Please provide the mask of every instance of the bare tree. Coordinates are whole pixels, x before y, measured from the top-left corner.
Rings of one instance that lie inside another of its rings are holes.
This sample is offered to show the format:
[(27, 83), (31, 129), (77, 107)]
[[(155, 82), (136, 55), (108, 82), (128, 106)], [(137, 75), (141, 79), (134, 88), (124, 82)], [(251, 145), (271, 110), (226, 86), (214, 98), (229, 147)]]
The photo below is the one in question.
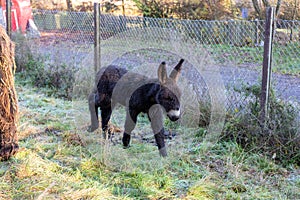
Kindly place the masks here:
[(294, 7), (292, 17), (293, 20), (295, 20), (297, 16), (299, 13), (298, 14), (299, 6), (299, 1), (298, 0), (294, 0)]
[[(265, 18), (265, 10), (266, 8), (271, 6), (271, 4), (269, 0), (262, 0), (262, 4), (260, 4), (259, 0), (252, 0), (253, 6), (257, 15), (258, 18), (261, 19)], [(276, 5), (276, 9), (275, 14), (278, 15), (281, 5), (282, 1), (281, 0), (277, 0)]]
[(73, 9), (72, 0), (66, 0), (67, 8), (67, 10), (72, 11)]
[(122, 15), (125, 16), (125, 0), (122, 0)]

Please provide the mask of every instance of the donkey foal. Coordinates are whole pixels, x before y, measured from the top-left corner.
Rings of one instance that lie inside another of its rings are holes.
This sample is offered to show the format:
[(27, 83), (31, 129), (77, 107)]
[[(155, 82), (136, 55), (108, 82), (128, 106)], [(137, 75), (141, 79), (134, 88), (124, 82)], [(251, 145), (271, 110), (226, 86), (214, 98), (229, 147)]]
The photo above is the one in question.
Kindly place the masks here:
[(160, 155), (166, 157), (167, 153), (164, 140), (163, 114), (164, 110), (171, 121), (175, 121), (179, 119), (180, 115), (180, 99), (181, 93), (177, 83), (184, 60), (182, 58), (168, 76), (165, 62), (161, 63), (158, 69), (158, 79), (151, 79), (145, 76), (135, 73), (128, 72), (126, 69), (111, 65), (106, 68), (102, 68), (96, 75), (96, 85), (93, 91), (89, 96), (89, 107), (91, 118), (91, 125), (89, 129), (91, 132), (95, 130), (99, 127), (98, 112), (99, 107), (101, 111), (102, 127), (103, 132), (108, 131), (108, 123), (112, 114), (112, 110), (116, 105), (118, 103), (126, 107), (126, 117), (123, 137), (122, 140), (124, 147), (129, 147), (132, 129), (134, 129), (137, 121), (137, 116), (141, 113), (146, 113), (151, 123), (151, 125), (159, 151)]

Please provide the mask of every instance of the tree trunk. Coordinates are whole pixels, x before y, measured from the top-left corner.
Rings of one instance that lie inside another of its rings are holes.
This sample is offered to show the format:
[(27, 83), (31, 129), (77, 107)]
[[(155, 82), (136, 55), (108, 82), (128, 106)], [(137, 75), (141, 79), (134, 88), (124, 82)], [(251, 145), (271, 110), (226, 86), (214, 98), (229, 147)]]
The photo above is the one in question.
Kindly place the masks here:
[(125, 15), (125, 2), (124, 1), (126, 0), (122, 0), (122, 13), (124, 17)]
[(276, 9), (275, 11), (276, 17), (278, 15), (281, 5), (281, 0), (278, 0), (276, 5)]
[(73, 11), (72, 0), (66, 0), (67, 6), (68, 11)]
[(0, 85), (0, 139), (0, 160), (6, 160), (16, 153), (19, 147), (18, 145), (17, 130), (17, 117), (18, 107), (17, 98), (14, 86), (14, 73), (15, 69), (14, 54), (14, 45), (6, 33), (4, 28), (0, 27), (0, 80), (1, 78)]
[(263, 4), (265, 8), (268, 7), (270, 7), (270, 4), (268, 0), (262, 0)]
[(258, 15), (261, 20), (262, 15), (261, 14), (261, 8), (259, 7), (258, 0), (252, 0), (253, 6), (255, 10), (255, 11)]
[[(271, 5), (269, 1), (270, 0), (262, 0), (263, 6), (265, 8), (261, 8), (259, 5), (258, 0), (252, 0), (252, 3), (256, 13), (257, 13), (260, 19), (261, 19), (266, 15), (263, 13), (265, 9), (263, 9), (271, 6)], [(276, 12), (276, 16), (278, 14), (280, 9), (282, 0), (277, 0), (275, 14)]]

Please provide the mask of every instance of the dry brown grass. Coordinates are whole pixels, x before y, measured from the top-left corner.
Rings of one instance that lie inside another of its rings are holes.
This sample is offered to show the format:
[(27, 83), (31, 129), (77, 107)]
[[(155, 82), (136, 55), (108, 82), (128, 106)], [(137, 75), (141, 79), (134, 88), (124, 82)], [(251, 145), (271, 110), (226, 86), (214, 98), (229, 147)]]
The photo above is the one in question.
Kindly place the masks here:
[(18, 148), (18, 141), (16, 132), (17, 128), (16, 129), (18, 107), (17, 98), (14, 83), (15, 62), (14, 57), (14, 50), (15, 46), (10, 39), (6, 33), (4, 28), (0, 27), (0, 33), (1, 37), (0, 44), (0, 79), (1, 77), (0, 86), (0, 139), (0, 158), (6, 160), (12, 155), (16, 153)]

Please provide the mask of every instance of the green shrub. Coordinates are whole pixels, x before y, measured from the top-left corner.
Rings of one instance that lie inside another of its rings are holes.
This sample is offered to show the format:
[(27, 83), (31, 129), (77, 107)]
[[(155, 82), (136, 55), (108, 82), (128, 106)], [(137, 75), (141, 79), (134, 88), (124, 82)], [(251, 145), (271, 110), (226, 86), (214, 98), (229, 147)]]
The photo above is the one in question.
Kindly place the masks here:
[(15, 43), (16, 44), (15, 53), (15, 57), (16, 67), (17, 65), (16, 71), (19, 72), (25, 70), (27, 64), (32, 57), (32, 53), (30, 49), (30, 44), (26, 38), (20, 33), (17, 32), (12, 35), (12, 39)]
[(42, 56), (35, 58), (32, 55), (28, 54), (28, 62), (22, 67), (22, 71), (18, 71), (17, 75), (20, 80), (24, 82), (40, 88), (46, 88), (48, 95), (53, 95), (53, 96), (66, 99), (71, 100), (72, 96), (72, 91), (75, 78), (76, 69), (71, 66), (67, 66), (66, 64), (62, 64), (58, 65), (48, 62), (46, 57), (42, 57)]
[(243, 87), (240, 91), (249, 101), (246, 107), (242, 109), (247, 111), (236, 117), (228, 117), (223, 134), (223, 139), (228, 140), (234, 140), (243, 147), (249, 150), (260, 152), (274, 159), (274, 160), (282, 162), (284, 165), (293, 163), (300, 165), (300, 144), (299, 121), (297, 121), (298, 113), (297, 108), (291, 104), (278, 99), (273, 91), (271, 91), (269, 102), (269, 110), (267, 118), (264, 125), (261, 124), (260, 117), (260, 86), (256, 85), (249, 87)]
[[(20, 33), (13, 33), (12, 39), (16, 45), (15, 59), (17, 68), (16, 72), (17, 80), (23, 84), (29, 84), (36, 87), (41, 88), (45, 88), (46, 93), (53, 96), (66, 99), (71, 100), (72, 96), (73, 85), (75, 81), (75, 74), (78, 70), (73, 66), (67, 66), (64, 62), (60, 63), (54, 59), (47, 55), (43, 55), (36, 53), (39, 51), (35, 48), (35, 43), (29, 40)], [(38, 51), (37, 52), (33, 52), (32, 50)]]

